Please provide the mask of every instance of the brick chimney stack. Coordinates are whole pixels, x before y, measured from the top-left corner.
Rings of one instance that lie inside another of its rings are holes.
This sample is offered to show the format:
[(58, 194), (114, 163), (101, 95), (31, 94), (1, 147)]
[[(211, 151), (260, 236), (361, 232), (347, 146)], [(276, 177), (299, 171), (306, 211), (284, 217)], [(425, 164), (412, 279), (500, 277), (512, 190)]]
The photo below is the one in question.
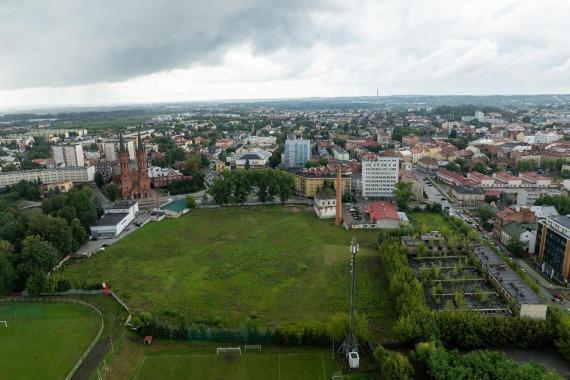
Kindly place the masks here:
[(342, 223), (342, 179), (341, 166), (337, 164), (336, 171), (336, 217), (335, 224), (337, 225), (341, 225)]

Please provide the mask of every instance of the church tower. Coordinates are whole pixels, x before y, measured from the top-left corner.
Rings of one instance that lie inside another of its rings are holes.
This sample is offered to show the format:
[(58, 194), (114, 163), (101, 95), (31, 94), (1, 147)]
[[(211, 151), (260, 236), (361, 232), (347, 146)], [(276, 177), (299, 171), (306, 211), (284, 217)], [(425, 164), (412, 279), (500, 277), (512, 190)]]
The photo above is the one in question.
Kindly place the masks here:
[(140, 195), (141, 197), (145, 197), (150, 195), (150, 181), (148, 173), (147, 157), (139, 129), (138, 134), (138, 143), (136, 157), (137, 157), (138, 179), (139, 177)]
[(132, 186), (129, 174), (129, 154), (124, 144), (122, 133), (119, 133), (119, 153), (120, 173), (121, 193), (122, 199), (131, 198), (131, 191)]

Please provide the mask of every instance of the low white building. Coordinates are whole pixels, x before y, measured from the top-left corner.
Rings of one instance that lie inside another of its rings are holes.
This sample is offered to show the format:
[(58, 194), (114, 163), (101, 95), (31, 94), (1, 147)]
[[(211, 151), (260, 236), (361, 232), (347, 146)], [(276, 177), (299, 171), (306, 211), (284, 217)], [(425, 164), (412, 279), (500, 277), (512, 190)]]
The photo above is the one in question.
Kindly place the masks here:
[(106, 210), (104, 214), (96, 223), (96, 224), (90, 227), (91, 235), (93, 239), (117, 238), (122, 231), (134, 220), (136, 214), (139, 210), (137, 201), (124, 201), (116, 202), (111, 207)]
[(336, 198), (334, 194), (329, 194), (319, 193), (314, 196), (314, 211), (320, 219), (336, 218)]

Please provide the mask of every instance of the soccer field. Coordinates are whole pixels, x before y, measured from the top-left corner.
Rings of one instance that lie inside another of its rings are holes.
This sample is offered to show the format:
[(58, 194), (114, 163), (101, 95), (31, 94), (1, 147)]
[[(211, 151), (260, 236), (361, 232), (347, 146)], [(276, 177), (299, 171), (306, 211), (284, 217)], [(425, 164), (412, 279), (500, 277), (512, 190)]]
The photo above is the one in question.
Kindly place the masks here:
[(224, 379), (230, 380), (255, 379), (278, 380), (325, 380), (331, 378), (330, 362), (328, 362), (328, 371), (322, 354), (260, 354), (228, 354), (221, 356), (204, 354), (186, 355), (150, 355), (144, 357), (135, 375), (136, 380), (151, 379)]
[(9, 303), (0, 305), (0, 320), (6, 320), (8, 327), (0, 324), (0, 379), (62, 379), (66, 377), (86, 350), (99, 331), (100, 325), (100, 317), (94, 310), (82, 305), (63, 303)]

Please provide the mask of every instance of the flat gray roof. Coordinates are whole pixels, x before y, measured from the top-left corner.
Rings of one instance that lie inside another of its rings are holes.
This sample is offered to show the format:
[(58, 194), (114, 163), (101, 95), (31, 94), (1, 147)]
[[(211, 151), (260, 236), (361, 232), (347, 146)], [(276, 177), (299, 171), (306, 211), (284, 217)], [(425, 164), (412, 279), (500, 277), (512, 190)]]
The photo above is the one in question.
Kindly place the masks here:
[(475, 244), (473, 247), (473, 251), (492, 276), (500, 282), (503, 287), (519, 305), (528, 304), (544, 304), (534, 291), (517, 275), (515, 271), (511, 268), (489, 247), (483, 244)]
[(128, 215), (130, 214), (126, 213), (107, 213), (109, 214), (104, 214), (102, 218), (98, 220), (95, 224), (95, 226), (115, 226), (121, 221)]
[(570, 217), (566, 215), (563, 215), (559, 216), (554, 216), (548, 217), (557, 223), (561, 225), (566, 228), (569, 228), (570, 230)]

